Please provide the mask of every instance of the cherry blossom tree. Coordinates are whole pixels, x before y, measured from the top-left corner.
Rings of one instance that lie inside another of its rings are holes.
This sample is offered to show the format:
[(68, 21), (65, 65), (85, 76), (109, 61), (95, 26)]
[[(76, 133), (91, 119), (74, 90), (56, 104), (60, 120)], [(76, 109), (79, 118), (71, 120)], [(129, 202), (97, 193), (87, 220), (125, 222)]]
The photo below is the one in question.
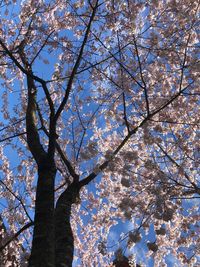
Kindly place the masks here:
[[(158, 1), (126, 0), (88, 0), (84, 1), (44, 0), (6, 0), (0, 2), (0, 61), (1, 103), (0, 176), (1, 198), (0, 237), (1, 265), (7, 266), (51, 267), (72, 266), (73, 259), (75, 266), (118, 266), (120, 261), (125, 265), (142, 266), (152, 260), (155, 266), (167, 266), (169, 258), (178, 266), (197, 266), (200, 261), (199, 254), (200, 233), (199, 198), (200, 192), (199, 169), (200, 156), (199, 135), (199, 65), (199, 0), (162, 0)], [(112, 241), (111, 234), (116, 225), (122, 222), (128, 223), (127, 231), (119, 234), (117, 240)], [(144, 249), (143, 262), (139, 261), (139, 247)]]

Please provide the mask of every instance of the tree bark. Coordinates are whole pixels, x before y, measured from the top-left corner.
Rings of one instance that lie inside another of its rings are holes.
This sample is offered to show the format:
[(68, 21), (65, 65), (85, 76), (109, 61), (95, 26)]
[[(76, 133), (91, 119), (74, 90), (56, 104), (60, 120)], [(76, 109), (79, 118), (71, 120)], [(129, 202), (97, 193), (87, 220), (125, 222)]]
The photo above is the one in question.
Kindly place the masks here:
[(45, 164), (39, 166), (38, 171), (38, 179), (36, 195), (35, 209), (34, 228), (32, 246), (31, 255), (29, 261), (29, 267), (55, 267), (55, 253), (54, 230), (54, 185), (56, 172), (56, 168), (46, 160)]
[(54, 266), (59, 267), (72, 267), (74, 248), (74, 239), (70, 221), (71, 212), (72, 204), (76, 202), (79, 196), (79, 191), (78, 186), (73, 184), (74, 185), (71, 185), (62, 193), (57, 202), (55, 212), (55, 253), (56, 261), (55, 259), (56, 265)]

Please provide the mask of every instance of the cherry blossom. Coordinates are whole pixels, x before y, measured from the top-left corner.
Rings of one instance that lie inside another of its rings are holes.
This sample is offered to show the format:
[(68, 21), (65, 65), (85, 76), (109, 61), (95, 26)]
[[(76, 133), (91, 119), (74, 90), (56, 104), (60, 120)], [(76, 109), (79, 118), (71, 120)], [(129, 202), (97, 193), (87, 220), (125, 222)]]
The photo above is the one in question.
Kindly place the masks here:
[(0, 72), (1, 92), (0, 151), (0, 194), (1, 198), (0, 219), (0, 260), (4, 266), (57, 266), (95, 266), (118, 266), (120, 262), (126, 266), (148, 266), (150, 261), (156, 266), (168, 266), (169, 261), (173, 261), (175, 266), (198, 266), (200, 262), (199, 249), (200, 238), (199, 211), (200, 184), (199, 179), (199, 157), (200, 153), (199, 138), (199, 38), (199, 1), (178, 0), (158, 1), (103, 1), (99, 0), (77, 1), (14, 0), (12, 1), (0, 1)]

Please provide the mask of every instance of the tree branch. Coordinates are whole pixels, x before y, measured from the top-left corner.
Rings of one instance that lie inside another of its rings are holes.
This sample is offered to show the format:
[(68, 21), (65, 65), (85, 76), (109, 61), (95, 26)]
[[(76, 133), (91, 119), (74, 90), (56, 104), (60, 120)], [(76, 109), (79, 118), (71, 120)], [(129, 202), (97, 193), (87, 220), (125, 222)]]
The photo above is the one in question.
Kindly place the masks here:
[(32, 222), (32, 220), (28, 212), (27, 211), (25, 206), (21, 198), (16, 195), (1, 179), (0, 181), (1, 185), (5, 187), (7, 191), (8, 191), (19, 201), (23, 208), (25, 213), (31, 222)]
[[(194, 188), (196, 190), (192, 190), (194, 194), (194, 191), (199, 194), (200, 192), (200, 188), (198, 188), (196, 184), (193, 182), (192, 181), (188, 174), (184, 171), (180, 165), (174, 160), (160, 144), (156, 143), (156, 144), (167, 158), (180, 170), (183, 170), (183, 173), (185, 177)], [(191, 192), (191, 190), (187, 191), (190, 192)]]
[[(64, 153), (61, 148), (57, 141), (55, 141), (55, 145), (56, 149), (60, 156), (67, 168), (70, 174), (74, 179), (74, 181), (78, 181), (79, 180), (79, 176), (75, 171), (72, 165), (71, 166), (71, 162), (69, 161)], [(37, 107), (38, 112), (41, 125), (41, 128), (46, 135), (48, 137), (49, 137), (49, 133), (44, 124), (42, 115), (40, 111), (38, 104)]]
[(19, 69), (25, 74), (29, 77), (38, 82), (41, 84), (45, 94), (47, 98), (48, 103), (51, 110), (52, 112), (53, 110), (53, 103), (50, 95), (46, 85), (46, 81), (45, 81), (37, 76), (33, 74), (33, 72), (28, 69), (24, 68), (14, 56), (13, 54), (7, 47), (4, 43), (0, 37), (0, 44), (4, 50), (5, 52), (10, 58)]
[(0, 139), (0, 143), (11, 139), (19, 136), (25, 135), (27, 132), (23, 132), (21, 133), (15, 134), (11, 136), (3, 138), (4, 139)]
[(94, 171), (85, 178), (79, 182), (78, 186), (81, 188), (82, 187), (86, 185), (96, 178), (97, 175), (103, 171), (114, 158), (118, 153), (124, 146), (129, 140), (131, 137), (133, 135), (149, 120), (155, 115), (168, 106), (181, 95), (183, 91), (187, 89), (193, 82), (192, 82), (189, 84), (184, 88), (176, 94), (168, 101), (162, 106), (158, 109), (154, 111), (154, 112), (150, 114), (145, 118), (143, 120), (141, 123), (129, 132), (118, 146), (113, 152), (109, 159), (103, 162), (100, 166), (96, 166), (95, 171)]
[(0, 252), (2, 251), (13, 241), (24, 231), (30, 227), (34, 225), (34, 223), (32, 222), (27, 223), (25, 226), (24, 226), (17, 232), (13, 235), (14, 236), (10, 238), (5, 244), (0, 247)]
[(72, 86), (74, 79), (76, 75), (77, 70), (80, 64), (82, 56), (85, 46), (87, 42), (90, 31), (91, 25), (94, 19), (98, 6), (98, 0), (97, 0), (94, 8), (93, 9), (92, 14), (91, 16), (88, 24), (87, 27), (80, 51), (74, 66), (69, 79), (66, 90), (65, 95), (56, 113), (54, 118), (54, 122), (56, 123), (67, 102)]
[(137, 44), (135, 38), (134, 39), (134, 44), (135, 48), (138, 61), (140, 73), (141, 80), (144, 86), (143, 85), (145, 98), (146, 103), (147, 117), (150, 113), (149, 106), (149, 103), (148, 96), (146, 83), (143, 76), (142, 67), (141, 63), (138, 49)]

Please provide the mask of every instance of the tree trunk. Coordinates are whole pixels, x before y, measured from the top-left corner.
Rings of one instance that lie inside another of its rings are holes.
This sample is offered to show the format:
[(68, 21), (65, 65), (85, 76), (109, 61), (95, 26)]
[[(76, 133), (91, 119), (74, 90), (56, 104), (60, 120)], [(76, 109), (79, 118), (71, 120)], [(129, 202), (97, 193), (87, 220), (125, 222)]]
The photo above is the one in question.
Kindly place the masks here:
[(38, 175), (38, 179), (36, 195), (34, 227), (31, 255), (29, 261), (29, 267), (55, 267), (55, 253), (54, 230), (54, 184), (55, 180), (56, 170), (52, 165), (48, 164), (45, 166), (39, 166)]
[(56, 205), (55, 216), (55, 247), (56, 267), (72, 267), (74, 248), (74, 239), (70, 221), (71, 212), (72, 204), (75, 203), (79, 195), (77, 186), (71, 185), (62, 193), (58, 200)]

